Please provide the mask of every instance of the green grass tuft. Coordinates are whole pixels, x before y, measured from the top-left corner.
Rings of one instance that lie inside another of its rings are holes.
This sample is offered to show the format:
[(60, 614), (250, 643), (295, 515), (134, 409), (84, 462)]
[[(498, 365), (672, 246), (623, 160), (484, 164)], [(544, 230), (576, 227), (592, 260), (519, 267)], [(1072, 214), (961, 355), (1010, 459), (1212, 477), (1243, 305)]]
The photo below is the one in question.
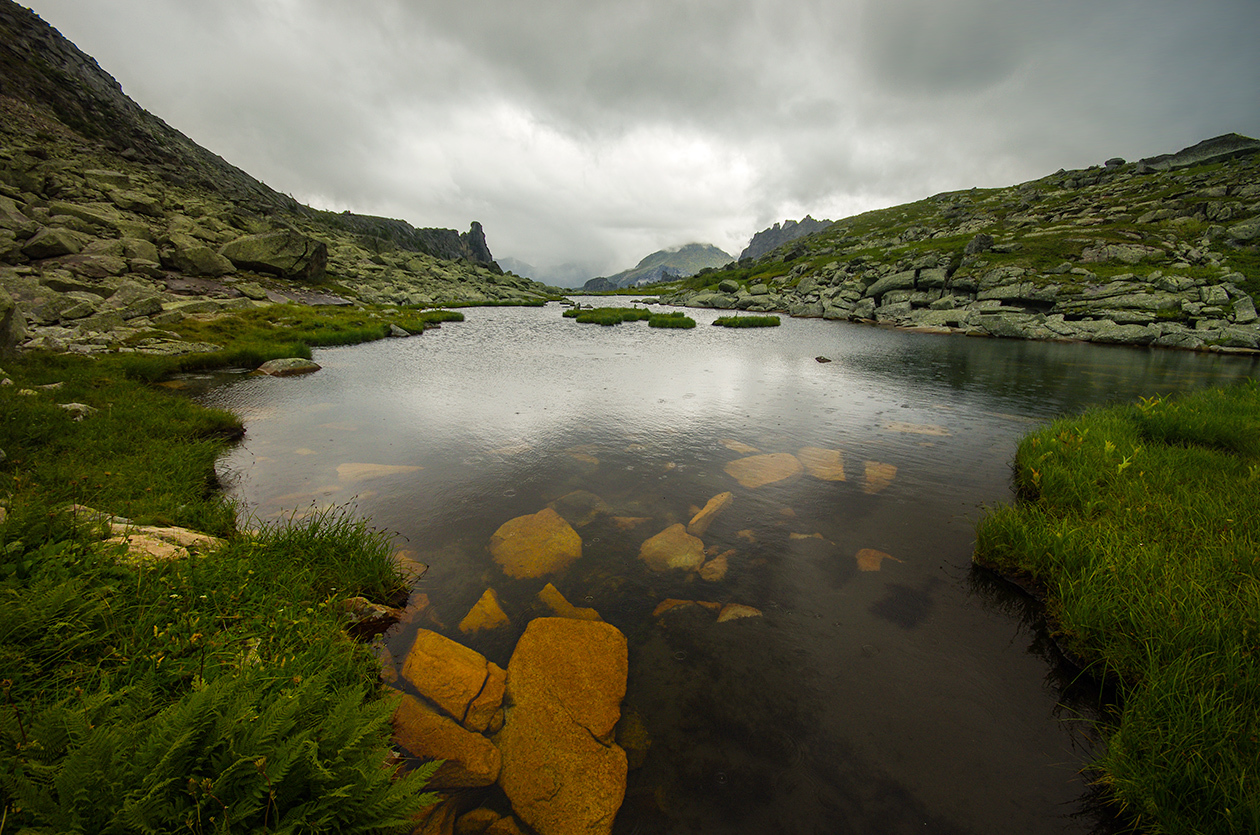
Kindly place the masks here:
[(695, 320), (687, 316), (681, 311), (659, 314), (653, 314), (648, 320), (649, 327), (656, 328), (664, 328), (687, 329), (696, 327)]
[(723, 316), (714, 320), (713, 325), (730, 328), (751, 328), (774, 327), (781, 326), (780, 317), (771, 315), (765, 316), (747, 315), (745, 316)]
[(613, 326), (625, 322), (646, 320), (650, 318), (652, 314), (649, 310), (641, 308), (608, 307), (598, 308), (571, 308), (563, 312), (562, 316), (566, 318), (574, 318), (578, 323), (589, 324), (598, 324), (602, 326)]
[(1254, 381), (1228, 390), (1204, 392), (1177, 399), (1152, 398), (1059, 421), (1025, 438), (1016, 454), (1015, 479), (1021, 502), (989, 511), (977, 528), (976, 562), (1009, 575), (1025, 575), (1046, 590), (1048, 612), (1057, 626), (1059, 642), (1121, 688), (1123, 710), (1107, 734), (1107, 749), (1096, 764), (1103, 784), (1140, 825), (1153, 832), (1240, 833), (1257, 831), (1260, 803), (1260, 601), (1260, 388)]

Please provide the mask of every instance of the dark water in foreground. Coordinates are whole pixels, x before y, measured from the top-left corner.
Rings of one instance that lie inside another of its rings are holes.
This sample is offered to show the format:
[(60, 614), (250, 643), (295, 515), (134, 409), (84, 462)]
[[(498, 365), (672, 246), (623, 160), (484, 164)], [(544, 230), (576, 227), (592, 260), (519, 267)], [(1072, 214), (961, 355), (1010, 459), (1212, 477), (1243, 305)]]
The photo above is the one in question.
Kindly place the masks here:
[[(1026, 602), (970, 566), (974, 525), (983, 505), (1010, 500), (1009, 465), (1018, 439), (1040, 421), (1093, 405), (1260, 376), (1252, 359), (1163, 351), (921, 335), (818, 320), (785, 320), (779, 329), (731, 331), (707, 326), (717, 312), (688, 311), (701, 325), (692, 331), (649, 330), (644, 322), (608, 328), (573, 323), (554, 304), (542, 309), (471, 309), (466, 320), (416, 338), (319, 351), (320, 373), (295, 379), (246, 378), (212, 390), (205, 399), (244, 416), (247, 440), (221, 462), (238, 495), (261, 517), (350, 501), (433, 567), (421, 581), (448, 633), (504, 665), (528, 618), (546, 613), (534, 596), (547, 580), (512, 581), (490, 560), (487, 543), (499, 525), (579, 490), (598, 496), (611, 510), (580, 529), (584, 557), (551, 580), (574, 605), (594, 607), (629, 638), (631, 668), (625, 710), (637, 712), (653, 739), (646, 763), (632, 773), (616, 833), (1084, 833), (1098, 826), (1079, 768), (1088, 760), (1097, 698), (1059, 665)], [(735, 552), (721, 581), (654, 575), (637, 559), (639, 544), (729, 489), (735, 499), (704, 536), (705, 545)], [(841, 483), (809, 477), (746, 490), (723, 470), (741, 443), (770, 454), (814, 447), (843, 451), (847, 479)], [(514, 623), (505, 633), (467, 639), (454, 627), (488, 586), (495, 587)], [(665, 598), (742, 603), (765, 614), (721, 624), (699, 607), (654, 619), (652, 611)], [(888, 486), (866, 481), (866, 462), (896, 466)], [(888, 553), (877, 571), (857, 570), (861, 548)], [(367, 477), (347, 463), (421, 468)], [(390, 639), (400, 656), (409, 644), (414, 626)], [(627, 531), (612, 522), (613, 515), (648, 519)]]

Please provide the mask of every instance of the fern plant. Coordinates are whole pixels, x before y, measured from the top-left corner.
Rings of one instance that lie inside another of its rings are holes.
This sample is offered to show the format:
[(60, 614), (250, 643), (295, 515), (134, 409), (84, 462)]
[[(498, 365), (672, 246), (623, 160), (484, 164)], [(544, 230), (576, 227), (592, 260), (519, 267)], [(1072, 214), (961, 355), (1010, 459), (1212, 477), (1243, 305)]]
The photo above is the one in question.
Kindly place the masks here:
[(0, 780), (7, 808), (20, 824), (66, 832), (305, 832), (376, 833), (407, 831), (415, 814), (437, 798), (421, 790), (437, 763), (394, 779), (386, 764), (392, 699), (368, 699), (359, 687), (332, 688), (326, 677), (275, 680), (253, 669), (200, 686), (164, 709), (152, 712), (152, 693), (141, 687), (115, 693), (67, 699), (45, 710), (20, 730), (11, 715), (0, 722), (5, 754)]

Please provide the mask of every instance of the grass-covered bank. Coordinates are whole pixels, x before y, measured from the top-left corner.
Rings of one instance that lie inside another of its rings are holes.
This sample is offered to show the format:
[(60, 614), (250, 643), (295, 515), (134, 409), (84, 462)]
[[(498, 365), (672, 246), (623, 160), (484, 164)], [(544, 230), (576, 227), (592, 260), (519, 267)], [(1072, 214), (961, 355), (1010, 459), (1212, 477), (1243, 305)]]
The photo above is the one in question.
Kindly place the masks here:
[[(341, 510), (238, 535), (236, 509), (217, 489), (213, 461), (243, 429), (235, 415), (202, 407), (150, 381), (185, 369), (221, 367), (304, 353), (317, 344), (344, 344), (382, 337), (406, 316), (402, 311), (317, 310), (278, 306), (267, 311), (185, 324), (189, 337), (225, 345), (224, 352), (169, 357), (119, 353), (92, 358), (35, 354), (0, 361), (8, 385), (0, 386), (0, 489), (0, 665), (0, 830), (65, 831), (406, 831), (409, 817), (425, 802), (420, 778), (393, 781), (388, 767), (390, 702), (377, 683), (379, 668), (371, 650), (347, 637), (345, 598), (361, 595), (383, 603), (404, 588), (386, 535)], [(227, 538), (224, 549), (185, 560), (136, 566), (121, 559), (121, 547), (103, 543), (99, 529), (63, 509), (74, 502), (142, 523), (185, 526)]]
[(1155, 398), (1063, 419), (1025, 438), (1014, 461), (1018, 504), (991, 510), (978, 526), (976, 561), (1005, 575), (1019, 575), (1041, 588), (1061, 645), (1119, 687), (1122, 706), (1107, 732), (1106, 750), (1095, 764), (1100, 782), (1146, 833), (1255, 833), (1260, 829), (1260, 387), (1253, 382), (1227, 390), (1203, 392), (1177, 399)]

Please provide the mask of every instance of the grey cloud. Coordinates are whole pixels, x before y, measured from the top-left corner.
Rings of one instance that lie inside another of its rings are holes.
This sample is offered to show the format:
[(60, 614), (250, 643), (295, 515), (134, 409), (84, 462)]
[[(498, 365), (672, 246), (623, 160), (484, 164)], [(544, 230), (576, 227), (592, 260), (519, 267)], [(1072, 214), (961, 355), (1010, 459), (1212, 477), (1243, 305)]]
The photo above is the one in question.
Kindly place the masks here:
[(837, 216), (951, 189), (1001, 185), (1121, 155), (1131, 158), (1173, 150), (1225, 131), (1260, 134), (1260, 56), (1252, 43), (1260, 18), (1255, 0), (861, 0), (543, 0), (539, 2), (402, 0), (233, 0), (199, 3), (27, 0), (104, 65), (143, 106), (278, 189), (332, 208), (389, 214), (422, 225), (464, 226), (472, 218), (484, 222), (493, 252), (542, 265), (588, 259), (621, 270), (652, 250), (700, 239), (737, 250), (752, 232), (784, 217)]

